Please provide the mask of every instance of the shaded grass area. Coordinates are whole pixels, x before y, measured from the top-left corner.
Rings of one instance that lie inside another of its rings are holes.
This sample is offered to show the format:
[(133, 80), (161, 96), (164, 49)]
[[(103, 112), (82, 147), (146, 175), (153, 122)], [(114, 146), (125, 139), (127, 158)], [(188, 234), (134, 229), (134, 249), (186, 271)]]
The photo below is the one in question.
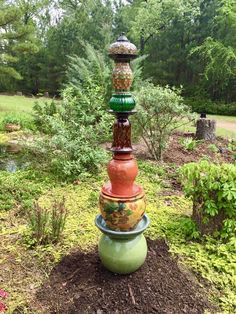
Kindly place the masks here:
[[(1, 253), (0, 268), (4, 270), (1, 274), (2, 278), (2, 288), (6, 289), (10, 295), (8, 301), (8, 313), (12, 313), (16, 309), (25, 313), (47, 313), (47, 309), (41, 308), (39, 304), (35, 303), (34, 295), (39, 287), (47, 278), (51, 270), (62, 257), (79, 248), (85, 251), (91, 251), (98, 242), (100, 233), (94, 225), (95, 215), (99, 212), (97, 203), (101, 186), (107, 179), (105, 168), (96, 178), (92, 177), (76, 185), (63, 183), (41, 170), (29, 169), (12, 174), (1, 172), (1, 184), (0, 199), (4, 204), (8, 202), (11, 206), (7, 210), (3, 208), (0, 212), (1, 225), (0, 230), (1, 241), (0, 246)], [(188, 241), (191, 210), (191, 202), (185, 199), (181, 194), (169, 196), (163, 195), (169, 172), (168, 167), (150, 161), (141, 161), (139, 165), (140, 173), (138, 180), (145, 188), (148, 202), (147, 212), (152, 222), (145, 235), (151, 239), (166, 238), (173, 254), (177, 254), (180, 258), (180, 262), (186, 264), (199, 275), (206, 279), (210, 291), (208, 296), (221, 307), (223, 313), (234, 313), (236, 309), (235, 291), (236, 287), (236, 253), (234, 244), (225, 244), (210, 238), (205, 238), (200, 242)], [(55, 245), (50, 244), (36, 247), (32, 246), (30, 231), (27, 225), (27, 213), (30, 209), (33, 200), (38, 199), (41, 206), (49, 207), (53, 199), (61, 199), (64, 195), (69, 213), (64, 232), (64, 236), (60, 243)]]

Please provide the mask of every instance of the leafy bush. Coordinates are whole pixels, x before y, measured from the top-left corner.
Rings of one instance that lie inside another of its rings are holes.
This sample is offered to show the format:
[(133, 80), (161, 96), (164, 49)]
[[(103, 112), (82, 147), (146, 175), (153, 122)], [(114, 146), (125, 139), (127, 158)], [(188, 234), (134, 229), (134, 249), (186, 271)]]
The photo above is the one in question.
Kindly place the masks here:
[(202, 233), (209, 233), (220, 232), (223, 238), (229, 238), (236, 235), (236, 166), (232, 164), (227, 164), (217, 165), (204, 160), (203, 160), (198, 163), (190, 163), (183, 166), (180, 171), (184, 191), (186, 196), (190, 198), (193, 202), (193, 218), (197, 223)]
[(68, 81), (62, 93), (62, 102), (59, 108), (52, 103), (41, 108), (38, 104), (35, 108), (38, 124), (41, 125), (41, 130), (51, 134), (48, 136), (44, 136), (38, 142), (34, 148), (45, 155), (55, 173), (64, 178), (75, 179), (80, 175), (87, 175), (97, 172), (101, 164), (106, 161), (106, 152), (98, 145), (102, 142), (108, 140), (111, 135), (111, 123), (112, 119), (111, 115), (107, 113), (107, 105), (106, 101), (109, 83), (108, 78), (110, 70), (102, 55), (89, 45), (85, 45), (87, 58), (83, 58), (76, 56), (70, 58), (70, 64), (67, 73), (67, 77)]
[(105, 112), (102, 98), (99, 86), (93, 86), (93, 82), (88, 82), (89, 86), (85, 89), (81, 90), (73, 87), (67, 87), (63, 93), (63, 99), (60, 110), (55, 115), (47, 117), (48, 129), (50, 129), (51, 136), (47, 137), (43, 136), (36, 144), (35, 149), (44, 154), (51, 165), (54, 172), (64, 178), (76, 179), (81, 173), (94, 173), (98, 170), (100, 165), (106, 161), (106, 152), (98, 144), (107, 139), (110, 131), (110, 115)]
[(50, 101), (52, 102), (46, 102), (42, 105), (39, 104), (39, 102), (35, 102), (33, 109), (34, 113), (34, 122), (38, 130), (39, 130), (45, 133), (49, 133), (49, 135), (52, 131), (50, 127), (49, 118), (55, 115), (56, 115), (59, 110), (59, 105), (54, 101)]
[(80, 57), (76, 55), (69, 57), (70, 63), (67, 70), (66, 75), (67, 79), (67, 83), (66, 87), (69, 86), (74, 89), (78, 89), (82, 90), (88, 86), (88, 82), (93, 82), (93, 85), (99, 87), (100, 92), (101, 96), (104, 100), (104, 106), (106, 102), (107, 103), (111, 95), (112, 88), (111, 87), (111, 63), (109, 59), (109, 64), (107, 60), (106, 61), (103, 54), (93, 48), (90, 44), (86, 43), (84, 46), (85, 50), (86, 58)]
[(185, 149), (191, 151), (193, 151), (201, 141), (195, 140), (194, 139), (190, 137), (186, 137), (186, 138), (181, 139), (181, 141), (180, 141), (182, 145), (184, 148)]
[(13, 115), (8, 115), (4, 117), (2, 121), (4, 125), (5, 124), (15, 124), (20, 125), (21, 123), (20, 124), (20, 119), (17, 117)]
[(65, 200), (64, 198), (60, 201), (54, 200), (53, 204), (51, 209), (41, 207), (36, 201), (32, 210), (28, 215), (29, 219), (29, 226), (31, 230), (32, 234), (31, 235), (36, 244), (46, 244), (51, 242), (55, 243), (58, 242), (61, 236), (64, 229), (67, 216), (68, 212), (65, 206)]
[(185, 100), (185, 104), (189, 106), (192, 110), (193, 112), (202, 113), (212, 114), (221, 115), (229, 115), (235, 116), (236, 114), (236, 103), (228, 103), (228, 104), (220, 102), (215, 102), (211, 100), (207, 99), (195, 98), (186, 98)]
[(5, 124), (16, 124), (20, 125), (22, 129), (35, 130), (35, 127), (34, 122), (32, 116), (26, 113), (11, 113), (7, 114), (3, 114), (1, 117), (0, 115), (0, 130), (4, 130), (5, 128)]
[(140, 133), (152, 157), (157, 160), (161, 159), (163, 151), (166, 148), (170, 134), (176, 129), (194, 119), (187, 106), (183, 104), (183, 99), (180, 95), (180, 91), (176, 89), (172, 89), (168, 87), (155, 86), (150, 83), (146, 83), (136, 94), (138, 106), (137, 107), (137, 113), (135, 116), (140, 129)]

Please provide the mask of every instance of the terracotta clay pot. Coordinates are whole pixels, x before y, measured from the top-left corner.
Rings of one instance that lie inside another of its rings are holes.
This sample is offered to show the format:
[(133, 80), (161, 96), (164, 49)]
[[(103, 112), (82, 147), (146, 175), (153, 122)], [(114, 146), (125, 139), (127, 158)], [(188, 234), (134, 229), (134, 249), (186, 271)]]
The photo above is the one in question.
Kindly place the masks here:
[[(135, 179), (138, 173), (138, 168), (136, 160), (130, 155), (116, 155), (108, 164), (108, 165), (107, 169), (111, 184), (111, 193), (118, 195), (131, 196), (133, 196), (134, 191), (133, 188)], [(129, 158), (130, 159), (125, 159), (125, 158)]]
[(102, 193), (100, 195), (99, 203), (101, 214), (107, 225), (107, 226), (113, 230), (128, 231), (134, 229), (139, 222), (142, 218), (144, 214), (146, 206), (145, 195), (142, 193), (135, 197), (131, 198), (125, 198), (123, 199), (111, 197)]
[(21, 129), (21, 126), (17, 124), (14, 124), (9, 123), (5, 124), (5, 130), (9, 132), (12, 132), (17, 131)]

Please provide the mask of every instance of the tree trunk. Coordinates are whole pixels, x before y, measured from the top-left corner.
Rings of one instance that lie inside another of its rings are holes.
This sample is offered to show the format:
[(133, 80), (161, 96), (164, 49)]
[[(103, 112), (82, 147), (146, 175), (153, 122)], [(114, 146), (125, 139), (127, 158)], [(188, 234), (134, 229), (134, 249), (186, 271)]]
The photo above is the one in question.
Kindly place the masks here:
[(196, 139), (199, 140), (215, 140), (216, 136), (215, 137), (216, 121), (214, 120), (207, 119), (203, 118), (201, 118), (197, 120), (196, 131)]

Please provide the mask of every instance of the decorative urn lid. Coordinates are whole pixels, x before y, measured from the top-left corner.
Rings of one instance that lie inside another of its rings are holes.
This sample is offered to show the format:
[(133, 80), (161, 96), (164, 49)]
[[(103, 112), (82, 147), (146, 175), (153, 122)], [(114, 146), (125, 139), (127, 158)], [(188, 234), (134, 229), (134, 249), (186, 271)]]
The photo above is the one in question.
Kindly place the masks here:
[(110, 57), (115, 60), (126, 59), (128, 60), (136, 58), (137, 54), (137, 47), (128, 40), (126, 36), (125, 36), (123, 32), (120, 37), (117, 40), (117, 41), (111, 44), (108, 51), (109, 57)]

